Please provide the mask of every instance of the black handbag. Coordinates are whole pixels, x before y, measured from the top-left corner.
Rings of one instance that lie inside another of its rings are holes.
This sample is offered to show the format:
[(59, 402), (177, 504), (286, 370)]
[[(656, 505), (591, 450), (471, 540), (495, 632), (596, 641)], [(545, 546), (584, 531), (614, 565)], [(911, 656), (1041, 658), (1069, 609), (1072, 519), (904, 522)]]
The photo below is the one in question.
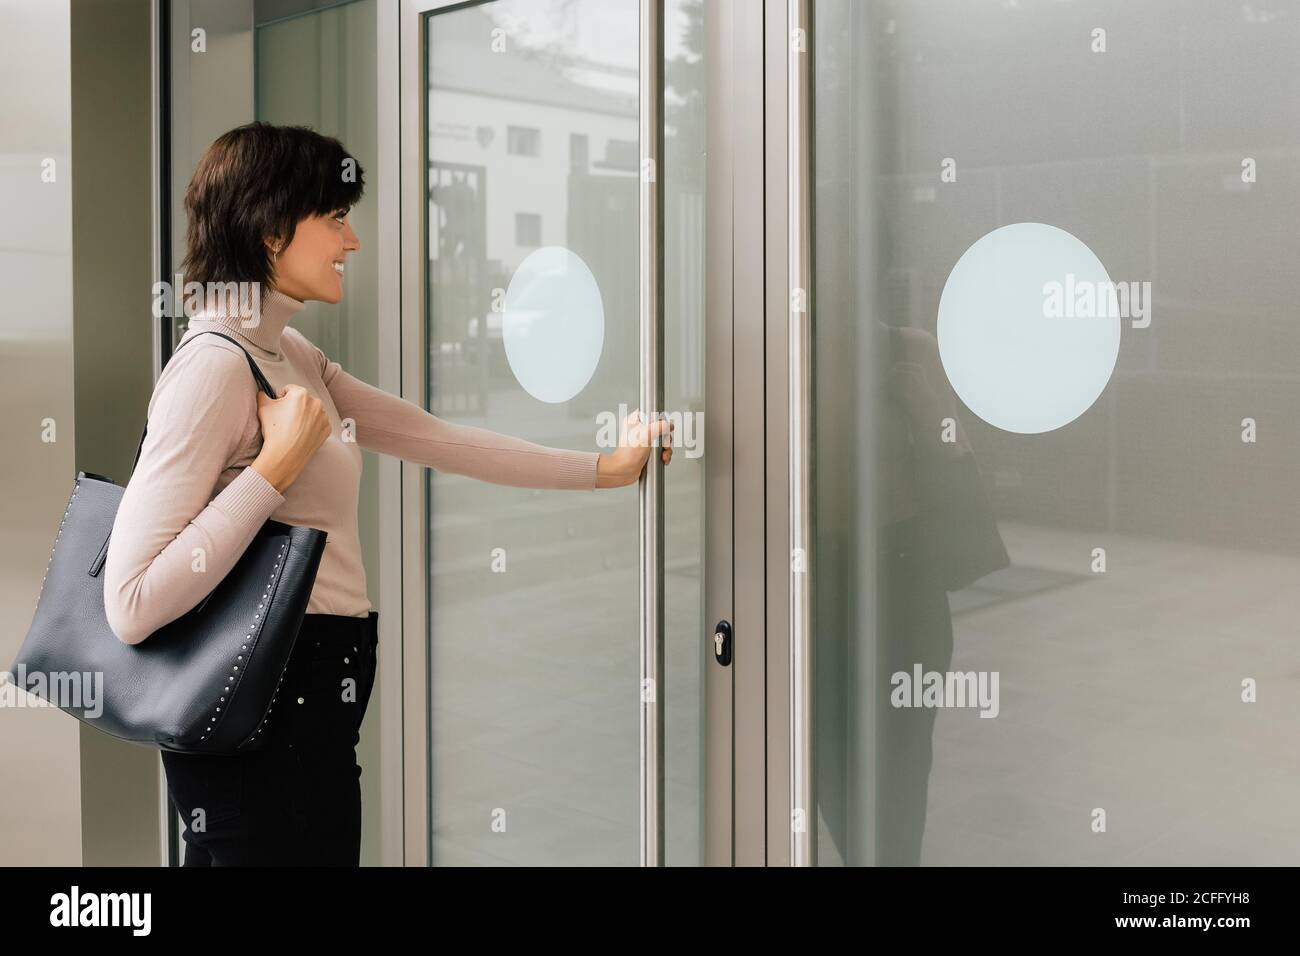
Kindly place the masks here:
[[(996, 516), (984, 487), (983, 479), (973, 449), (954, 456), (922, 453), (913, 441), (912, 470), (918, 506), (914, 521), (910, 525), (912, 539), (910, 543), (927, 578), (946, 591), (959, 591), (990, 573), (1010, 566), (1010, 558), (998, 528)], [(889, 331), (891, 354), (895, 361), (906, 361), (898, 327), (890, 326)]]
[[(277, 691), (301, 626), (325, 545), (326, 531), (268, 520), (230, 571), (196, 607), (134, 646), (121, 642), (107, 624), (102, 576), (112, 529), (124, 489), (105, 476), (80, 471), (54, 543), (30, 629), (10, 671), (10, 680), (96, 729), (125, 740), (176, 752), (229, 754), (264, 749)], [(277, 395), (251, 356), (244, 350), (258, 387), (274, 399)], [(134, 459), (138, 463), (148, 423)]]

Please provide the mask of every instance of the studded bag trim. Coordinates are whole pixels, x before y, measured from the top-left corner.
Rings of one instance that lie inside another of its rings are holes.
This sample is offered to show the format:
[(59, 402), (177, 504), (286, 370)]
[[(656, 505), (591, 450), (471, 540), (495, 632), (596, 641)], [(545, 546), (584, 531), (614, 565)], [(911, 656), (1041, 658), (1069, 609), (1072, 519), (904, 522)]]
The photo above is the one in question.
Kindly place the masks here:
[[(326, 531), (267, 520), (231, 570), (196, 607), (134, 646), (121, 642), (106, 623), (102, 577), (112, 528), (124, 489), (104, 475), (80, 471), (51, 549), (31, 626), (10, 671), (10, 680), (96, 729), (124, 740), (178, 752), (235, 753), (263, 748), (276, 693), (301, 626), (326, 542)], [(245, 349), (257, 385), (274, 398), (275, 393)]]

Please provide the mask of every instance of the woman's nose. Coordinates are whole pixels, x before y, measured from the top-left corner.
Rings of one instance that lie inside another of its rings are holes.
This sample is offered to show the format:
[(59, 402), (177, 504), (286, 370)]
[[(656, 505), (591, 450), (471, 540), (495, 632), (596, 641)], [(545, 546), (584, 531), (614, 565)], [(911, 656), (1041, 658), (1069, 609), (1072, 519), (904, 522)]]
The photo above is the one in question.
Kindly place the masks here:
[(361, 244), (356, 234), (352, 229), (350, 222), (347, 222), (345, 237), (345, 249), (349, 251), (355, 251), (359, 249)]

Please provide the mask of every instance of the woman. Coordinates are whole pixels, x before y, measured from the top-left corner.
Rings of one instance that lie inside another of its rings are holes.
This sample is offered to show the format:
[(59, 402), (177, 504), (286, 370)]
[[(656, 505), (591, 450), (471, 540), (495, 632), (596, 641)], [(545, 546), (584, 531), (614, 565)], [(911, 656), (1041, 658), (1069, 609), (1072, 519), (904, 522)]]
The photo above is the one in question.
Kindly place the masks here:
[[(921, 859), (937, 711), (932, 707), (899, 707), (898, 679), (915, 671), (947, 673), (953, 664), (954, 634), (948, 594), (1009, 563), (957, 403), (942, 364), (935, 337), (925, 330), (864, 319), (836, 338), (820, 367), (825, 395), (844, 389), (840, 379), (855, 376), (877, 389), (870, 400), (825, 405), (817, 426), (831, 433), (852, 431), (860, 414), (873, 415), (871, 442), (827, 449), (817, 490), (819, 506), (829, 513), (852, 515), (860, 508), (874, 517), (874, 531), (867, 536), (853, 520), (825, 524), (818, 543), (815, 606), (818, 807), (825, 838), (818, 845), (819, 861), (846, 865), (919, 866)], [(876, 365), (869, 375), (860, 376), (855, 335), (875, 336), (867, 351)], [(865, 599), (857, 598), (864, 576), (869, 583)], [(863, 486), (857, 477), (865, 473), (871, 481)]]
[[(356, 520), (363, 447), (449, 472), (519, 487), (578, 490), (617, 487), (637, 482), (656, 440), (670, 441), (670, 423), (640, 424), (630, 415), (620, 448), (608, 454), (545, 447), (482, 429), (448, 424), (415, 405), (352, 377), (288, 323), (308, 300), (340, 302), (348, 255), (361, 248), (347, 215), (363, 194), (363, 171), (338, 141), (304, 128), (253, 123), (223, 134), (205, 152), (186, 191), (188, 253), (182, 267), (188, 283), (247, 283), (262, 291), (259, 314), (245, 315), (237, 300), (214, 303), (196, 316), (154, 388), (142, 454), (120, 501), (105, 569), (105, 607), (109, 625), (123, 642), (137, 644), (199, 603), (230, 570), (267, 518), (322, 529), (328, 536), (307, 612), (267, 727), (272, 737), (266, 750), (234, 756), (162, 753), (169, 791), (187, 826), (185, 866), (269, 864), (358, 865), (360, 844), (360, 789), (355, 747), (375, 675), (377, 618), (368, 601)], [(256, 388), (243, 350), (251, 354), (279, 396), (272, 400)]]
[(954, 653), (954, 635), (948, 592), (957, 591), (1009, 563), (971, 444), (960, 417), (958, 401), (943, 368), (935, 337), (925, 330), (875, 324), (879, 353), (888, 357), (889, 370), (882, 378), (889, 395), (881, 404), (881, 441), (878, 461), (883, 473), (877, 546), (877, 634), (876, 865), (920, 866), (937, 712), (933, 707), (897, 707), (895, 676), (912, 676), (918, 664), (924, 673), (948, 673)]

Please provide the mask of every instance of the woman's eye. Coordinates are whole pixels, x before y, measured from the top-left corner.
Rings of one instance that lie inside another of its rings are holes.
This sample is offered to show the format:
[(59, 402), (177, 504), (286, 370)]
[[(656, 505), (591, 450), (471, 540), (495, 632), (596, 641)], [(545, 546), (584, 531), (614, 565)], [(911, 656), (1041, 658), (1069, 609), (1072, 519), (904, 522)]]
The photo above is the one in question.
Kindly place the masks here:
[(347, 215), (347, 212), (338, 212), (333, 217), (335, 221), (342, 225)]

